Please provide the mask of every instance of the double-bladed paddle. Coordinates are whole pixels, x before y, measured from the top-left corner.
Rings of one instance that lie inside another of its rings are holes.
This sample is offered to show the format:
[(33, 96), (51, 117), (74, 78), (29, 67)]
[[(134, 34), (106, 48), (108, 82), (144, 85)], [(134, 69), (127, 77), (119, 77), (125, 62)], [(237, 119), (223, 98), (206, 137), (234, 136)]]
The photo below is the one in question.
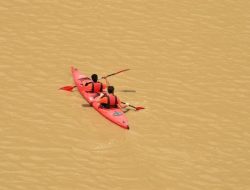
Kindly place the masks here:
[[(130, 70), (131, 69), (125, 69), (120, 71), (119, 71), (108, 75), (100, 78), (101, 79), (108, 78), (109, 77), (120, 73), (123, 72)], [(58, 89), (62, 90), (71, 91), (72, 93), (72, 91), (76, 86), (77, 85), (73, 86), (65, 86)]]

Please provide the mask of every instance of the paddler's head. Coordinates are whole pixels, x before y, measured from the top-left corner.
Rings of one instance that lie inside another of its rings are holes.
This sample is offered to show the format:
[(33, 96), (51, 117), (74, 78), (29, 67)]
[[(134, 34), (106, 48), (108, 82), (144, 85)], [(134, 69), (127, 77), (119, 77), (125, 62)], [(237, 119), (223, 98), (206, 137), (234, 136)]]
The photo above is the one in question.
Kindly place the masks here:
[(114, 87), (112, 86), (108, 86), (108, 88), (107, 89), (109, 94), (113, 94), (114, 92)]
[(93, 82), (97, 82), (98, 81), (98, 77), (97, 74), (92, 74), (91, 79), (92, 77)]

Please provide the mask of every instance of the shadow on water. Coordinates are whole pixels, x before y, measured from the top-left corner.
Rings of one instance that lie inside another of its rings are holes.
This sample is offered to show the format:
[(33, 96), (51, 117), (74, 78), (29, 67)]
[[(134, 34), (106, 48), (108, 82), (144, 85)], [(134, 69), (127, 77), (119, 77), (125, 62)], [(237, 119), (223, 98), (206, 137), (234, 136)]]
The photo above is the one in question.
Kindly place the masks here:
[(136, 90), (119, 90), (119, 92), (136, 92)]
[(127, 109), (123, 110), (124, 113), (126, 113), (132, 109), (125, 108)]
[(89, 104), (82, 104), (82, 107), (93, 107)]

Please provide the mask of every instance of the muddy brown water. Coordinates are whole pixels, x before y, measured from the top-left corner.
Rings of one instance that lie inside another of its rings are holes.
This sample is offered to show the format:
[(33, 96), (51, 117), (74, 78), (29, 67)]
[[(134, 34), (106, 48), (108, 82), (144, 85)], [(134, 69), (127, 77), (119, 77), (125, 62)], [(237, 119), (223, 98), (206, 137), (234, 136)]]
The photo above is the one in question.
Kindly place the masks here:
[[(246, 0), (239, 1), (227, 0), (218, 1), (184, 0), (176, 1), (162, 0), (154, 1), (130, 0), (126, 1), (114, 0), (94, 1), (24, 0), (0, 1), (0, 101), (1, 105), (0, 124), (0, 189), (5, 190), (45, 190), (97, 189), (162, 190), (216, 190), (245, 190), (250, 189), (250, 153), (249, 149), (250, 141), (250, 53), (250, 2)], [(102, 76), (127, 68), (131, 70), (109, 78), (110, 83), (115, 86), (117, 95), (123, 100), (133, 105), (147, 108), (137, 112), (131, 110), (126, 113), (130, 124), (130, 131), (123, 130), (103, 118), (93, 108), (81, 106), (86, 103), (77, 91), (70, 93), (58, 90), (59, 87), (73, 84), (70, 68), (73, 64), (85, 74), (97, 73)]]

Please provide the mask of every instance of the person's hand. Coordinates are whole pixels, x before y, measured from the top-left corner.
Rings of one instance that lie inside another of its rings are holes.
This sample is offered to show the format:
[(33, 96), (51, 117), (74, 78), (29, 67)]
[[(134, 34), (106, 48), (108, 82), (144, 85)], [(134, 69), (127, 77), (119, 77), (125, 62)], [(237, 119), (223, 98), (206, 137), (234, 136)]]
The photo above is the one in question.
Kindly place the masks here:
[(104, 96), (104, 94), (102, 93), (100, 93), (100, 97)]
[(105, 79), (105, 81), (107, 77), (105, 76), (100, 79)]

